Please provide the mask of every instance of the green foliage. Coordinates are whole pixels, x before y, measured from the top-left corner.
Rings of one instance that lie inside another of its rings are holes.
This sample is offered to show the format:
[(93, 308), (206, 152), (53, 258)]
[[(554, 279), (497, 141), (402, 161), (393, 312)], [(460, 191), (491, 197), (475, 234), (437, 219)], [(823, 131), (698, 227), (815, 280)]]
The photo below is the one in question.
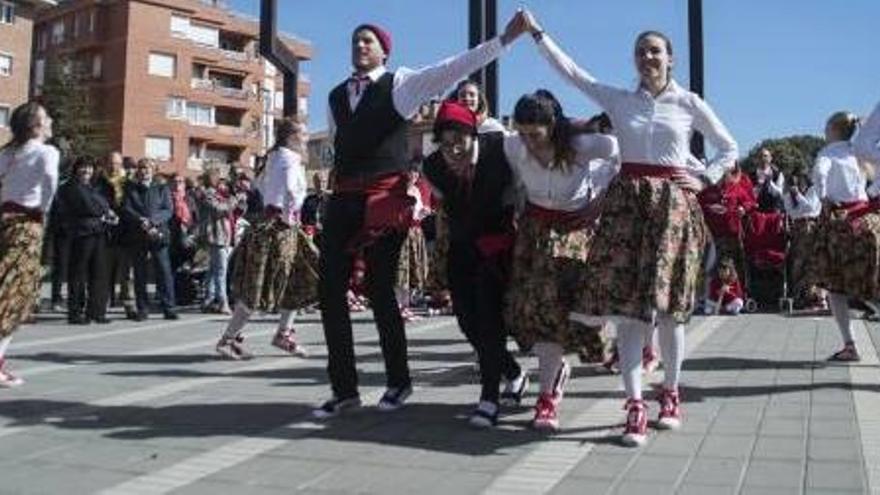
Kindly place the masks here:
[(764, 140), (750, 150), (747, 156), (741, 161), (742, 169), (751, 174), (756, 169), (759, 163), (758, 154), (762, 148), (768, 148), (773, 155), (773, 163), (788, 177), (797, 174), (809, 174), (816, 156), (825, 143), (824, 139), (809, 135), (800, 135), (781, 138)]
[(66, 175), (67, 169), (72, 161), (81, 156), (104, 157), (110, 149), (106, 123), (98, 118), (94, 96), (89, 86), (90, 76), (85, 68), (68, 58), (52, 58), (46, 65), (45, 81), (41, 89), (40, 100), (53, 119), (53, 136), (52, 143), (56, 145), (62, 153), (62, 174)]

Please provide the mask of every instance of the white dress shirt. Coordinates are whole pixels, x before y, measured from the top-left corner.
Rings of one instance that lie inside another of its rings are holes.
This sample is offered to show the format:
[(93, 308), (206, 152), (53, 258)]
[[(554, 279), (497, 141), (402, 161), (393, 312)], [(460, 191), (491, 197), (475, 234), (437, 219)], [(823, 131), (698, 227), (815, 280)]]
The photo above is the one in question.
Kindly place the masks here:
[(576, 155), (573, 163), (568, 164), (565, 171), (557, 167), (548, 167), (541, 164), (527, 148), (520, 136), (516, 132), (506, 136), (504, 142), (504, 151), (516, 178), (524, 188), (528, 201), (538, 206), (552, 210), (569, 211), (577, 211), (583, 209), (595, 195), (594, 188), (606, 187), (617, 170), (618, 156), (617, 140), (611, 136), (599, 134), (585, 134), (576, 136), (573, 143)]
[(564, 78), (608, 112), (620, 145), (621, 162), (668, 166), (688, 167), (690, 162), (690, 139), (694, 131), (700, 131), (715, 148), (717, 152), (703, 173), (714, 182), (721, 178), (725, 170), (732, 168), (738, 155), (736, 143), (726, 128), (713, 111), (699, 96), (680, 87), (675, 81), (671, 80), (662, 93), (655, 97), (643, 89), (627, 90), (598, 83), (594, 77), (580, 67), (545, 34), (539, 43), (541, 53)]
[(8, 202), (15, 203), (26, 208), (37, 209), (44, 213), (48, 211), (58, 186), (60, 154), (56, 148), (36, 140), (30, 140), (18, 149), (8, 147), (0, 152), (0, 204)]
[(490, 117), (486, 117), (478, 126), (477, 130), (478, 134), (481, 134), (493, 132), (509, 133), (509, 131), (501, 122), (494, 118)]
[(285, 147), (279, 147), (268, 154), (265, 169), (257, 184), (265, 206), (272, 206), (279, 209), (283, 212), (282, 219), (290, 225), (295, 224), (298, 218), (299, 212), (307, 194), (307, 183), (305, 173), (300, 154)]
[(755, 183), (755, 194), (758, 195), (764, 184), (768, 184), (770, 190), (774, 196), (781, 197), (783, 194), (785, 182), (785, 177), (783, 172), (777, 169), (778, 174), (775, 180), (773, 178), (774, 169), (771, 165), (765, 168), (757, 168), (755, 174), (757, 179)]
[(786, 212), (791, 219), (816, 218), (821, 214), (821, 202), (812, 201), (808, 201), (804, 195), (798, 192), (793, 200), (790, 193), (783, 194), (783, 201)]
[(875, 169), (880, 169), (880, 104), (879, 102), (867, 119), (862, 125), (855, 139), (855, 147), (857, 152), (861, 158), (870, 162), (874, 165)]
[(804, 196), (812, 209), (821, 209), (823, 200), (836, 204), (867, 200), (866, 180), (859, 166), (852, 143), (844, 140), (827, 144), (818, 154), (813, 167), (811, 176), (813, 184)]
[[(497, 37), (470, 50), (437, 63), (414, 70), (406, 67), (400, 67), (395, 71), (392, 86), (392, 98), (394, 107), (398, 114), (406, 119), (411, 119), (418, 111), (421, 105), (434, 96), (439, 95), (458, 81), (494, 60), (503, 52), (504, 46)], [(352, 81), (348, 85), (349, 103), (353, 112), (357, 108), (365, 88)], [(375, 82), (387, 72), (386, 66), (380, 66), (365, 74), (371, 82)], [(328, 131), (332, 141), (336, 127), (332, 111), (328, 111)]]

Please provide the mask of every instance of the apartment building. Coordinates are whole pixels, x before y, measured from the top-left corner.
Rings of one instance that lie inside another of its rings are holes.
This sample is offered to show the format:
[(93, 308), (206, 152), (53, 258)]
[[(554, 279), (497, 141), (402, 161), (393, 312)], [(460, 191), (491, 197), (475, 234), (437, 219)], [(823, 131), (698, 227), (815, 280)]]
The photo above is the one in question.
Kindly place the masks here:
[[(38, 95), (46, 73), (46, 65), (58, 60), (68, 60), (90, 75), (89, 83), (95, 92), (98, 117), (109, 125), (110, 144), (127, 156), (155, 158), (161, 162), (163, 170), (196, 173), (209, 161), (253, 166), (254, 160), (270, 146), (275, 123), (281, 116), (283, 97), (283, 79), (273, 66), (258, 54), (259, 21), (230, 11), (218, 0), (67, 0), (38, 16), (35, 29), (34, 92)], [(298, 58), (308, 61), (313, 53), (309, 43), (292, 36), (285, 36), (284, 41)], [(302, 111), (310, 85), (302, 77), (296, 90)]]
[(32, 38), (34, 17), (39, 9), (54, 5), (54, 0), (0, 0), (0, 147), (11, 137), (9, 130), (9, 119), (14, 108), (28, 100), (31, 68)]

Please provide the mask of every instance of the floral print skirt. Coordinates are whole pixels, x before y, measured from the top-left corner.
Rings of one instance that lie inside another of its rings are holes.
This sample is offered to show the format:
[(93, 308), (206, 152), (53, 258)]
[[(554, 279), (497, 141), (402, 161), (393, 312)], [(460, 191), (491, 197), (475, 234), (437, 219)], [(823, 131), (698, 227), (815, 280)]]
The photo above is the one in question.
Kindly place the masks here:
[(670, 180), (657, 177), (635, 177), (620, 175), (612, 181), (603, 200), (601, 216), (587, 261), (585, 281), (576, 304), (576, 312), (592, 315), (630, 317), (651, 323), (655, 310), (669, 315), (680, 323), (686, 323), (693, 312), (703, 264), (704, 252), (709, 233), (695, 195), (680, 188)]
[(814, 280), (831, 292), (846, 294), (851, 297), (872, 300), (880, 299), (880, 211), (866, 214), (857, 219), (847, 218), (846, 214), (826, 210), (820, 217), (815, 236), (811, 272), (815, 276)]
[(17, 330), (20, 324), (31, 316), (40, 284), (42, 270), (41, 263), (41, 255), (43, 239), (43, 224), (25, 216), (6, 213), (0, 223), (0, 338), (7, 337)]
[(268, 311), (300, 309), (318, 300), (318, 251), (308, 236), (298, 227), (291, 227), (279, 221), (266, 219), (258, 222), (248, 230), (241, 242), (235, 249), (236, 260), (232, 277), (233, 298), (243, 303), (253, 310)]

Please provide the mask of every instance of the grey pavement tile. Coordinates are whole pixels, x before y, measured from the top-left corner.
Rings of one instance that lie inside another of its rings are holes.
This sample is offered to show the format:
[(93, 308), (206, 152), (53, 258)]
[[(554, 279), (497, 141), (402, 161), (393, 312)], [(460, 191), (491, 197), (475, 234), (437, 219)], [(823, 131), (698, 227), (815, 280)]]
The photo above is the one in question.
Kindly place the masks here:
[(705, 485), (685, 482), (679, 488), (675, 493), (677, 495), (735, 495), (737, 491), (735, 486)]
[[(448, 484), (453, 482), (459, 485), (459, 492), (474, 493), (488, 486), (492, 480), (492, 476), (484, 473), (475, 473), (456, 471), (444, 471), (436, 469), (403, 469), (392, 467), (349, 464), (343, 464), (338, 468), (310, 481), (296, 486), (301, 490), (331, 490), (350, 492), (393, 493), (422, 493), (426, 487), (438, 487), (442, 485), (445, 490), (449, 490)], [(469, 489), (465, 489), (464, 484), (471, 484)]]
[(660, 493), (672, 493), (675, 485), (655, 482), (639, 481), (624, 481), (616, 487), (612, 493), (615, 495), (643, 495), (647, 493), (657, 494)]
[(760, 431), (760, 435), (781, 436), (802, 437), (806, 435), (807, 422), (805, 420), (784, 418), (766, 418), (762, 423)]
[[(553, 495), (574, 495), (597, 494), (604, 494), (612, 484), (611, 480), (576, 478), (566, 478), (554, 487), (549, 493)], [(450, 494), (455, 492), (446, 492)]]
[(696, 452), (700, 444), (704, 440), (704, 435), (697, 434), (675, 433), (670, 434), (659, 434), (654, 437), (644, 449), (646, 454), (655, 455), (667, 455), (688, 456)]
[(753, 456), (756, 458), (775, 459), (800, 460), (805, 458), (807, 448), (806, 439), (803, 437), (760, 436), (754, 450)]
[(718, 419), (713, 423), (709, 431), (711, 435), (748, 435), (758, 433), (760, 421), (758, 417), (729, 417), (724, 420)]
[(193, 484), (178, 489), (171, 492), (177, 495), (214, 495), (231, 492), (250, 495), (275, 495), (288, 494), (292, 492), (292, 487), (283, 488), (281, 487), (259, 486), (229, 481), (218, 482), (205, 480), (201, 480)]
[(742, 475), (746, 464), (745, 458), (717, 458), (700, 456), (695, 459), (688, 469), (684, 479), (684, 484), (701, 485), (720, 485), (730, 487), (736, 487)]
[(809, 462), (807, 465), (807, 486), (816, 489), (864, 490), (864, 464), (860, 462)]
[(824, 488), (813, 488), (807, 487), (805, 491), (804, 490), (804, 495), (863, 495), (867, 492), (863, 489), (851, 490), (840, 490)]
[(803, 485), (803, 467), (801, 462), (797, 461), (783, 461), (760, 459), (753, 459), (748, 466), (746, 472), (744, 482), (744, 486), (761, 487), (772, 487), (789, 488), (798, 487)]
[(699, 451), (700, 456), (727, 458), (745, 458), (751, 455), (755, 441), (755, 437), (751, 435), (715, 435), (714, 434), (706, 437)]
[(267, 455), (260, 456), (219, 472), (205, 479), (208, 482), (239, 484), (251, 486), (267, 486), (281, 488), (289, 488), (298, 484), (308, 483), (334, 469), (338, 468), (339, 464), (331, 461), (320, 461)]
[(84, 470), (78, 467), (58, 465), (44, 462), (26, 462), (10, 465), (3, 468), (2, 485), (3, 493), (17, 494), (92, 493), (125, 482), (133, 477), (132, 473), (123, 472), (100, 469), (88, 469), (88, 475), (84, 475)]
[(859, 431), (856, 421), (853, 419), (835, 420), (826, 419), (811, 421), (810, 426), (810, 434), (811, 438), (830, 438), (849, 439), (853, 441), (858, 441)]
[(771, 487), (749, 486), (743, 486), (738, 495), (801, 495), (801, 489), (798, 487)]
[(854, 418), (855, 416), (855, 410), (852, 404), (813, 404), (811, 411), (811, 417), (813, 420), (822, 419), (836, 419), (838, 420)]
[(837, 439), (815, 438), (810, 441), (809, 450), (809, 459), (812, 461), (848, 461), (861, 463), (862, 459), (861, 445), (858, 439)]
[(654, 481), (674, 483), (679, 477), (689, 463), (689, 458), (685, 457), (640, 455), (623, 475), (624, 480), (645, 481)]
[(578, 477), (600, 479), (614, 479), (626, 469), (633, 459), (635, 452), (627, 454), (597, 454), (595, 450), (569, 472), (569, 476), (574, 477)]

